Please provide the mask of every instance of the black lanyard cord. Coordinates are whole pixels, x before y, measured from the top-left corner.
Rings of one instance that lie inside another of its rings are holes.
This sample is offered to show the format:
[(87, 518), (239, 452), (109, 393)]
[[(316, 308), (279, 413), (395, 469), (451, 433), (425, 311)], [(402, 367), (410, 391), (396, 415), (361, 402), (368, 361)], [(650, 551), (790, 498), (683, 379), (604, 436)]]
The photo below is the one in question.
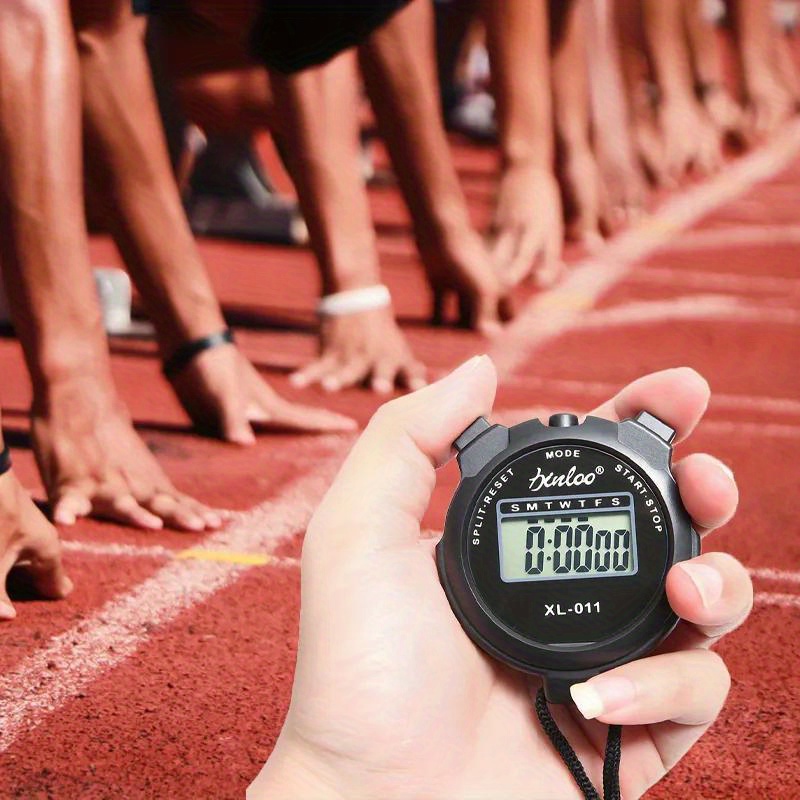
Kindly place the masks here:
[[(600, 795), (588, 777), (577, 755), (557, 725), (550, 711), (545, 696), (544, 691), (541, 687), (537, 693), (535, 701), (535, 710), (541, 726), (570, 772), (578, 787), (584, 795), (585, 800), (601, 800)], [(608, 729), (603, 772), (603, 800), (620, 800), (619, 774), (621, 754), (621, 725), (611, 725)]]

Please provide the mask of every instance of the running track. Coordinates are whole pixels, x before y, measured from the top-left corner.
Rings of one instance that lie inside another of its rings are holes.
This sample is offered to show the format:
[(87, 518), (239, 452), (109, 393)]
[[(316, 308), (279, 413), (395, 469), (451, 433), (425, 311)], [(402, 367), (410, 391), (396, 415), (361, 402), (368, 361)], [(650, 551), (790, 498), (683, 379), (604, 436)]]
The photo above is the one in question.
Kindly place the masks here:
[[(296, 639), (300, 542), (307, 519), (353, 440), (346, 437), (264, 436), (255, 448), (241, 449), (194, 437), (160, 376), (151, 342), (114, 341), (114, 373), (143, 435), (179, 485), (213, 504), (240, 511), (227, 530), (208, 536), (133, 531), (89, 521), (63, 532), (66, 562), (78, 589), (65, 603), (24, 602), (14, 623), (3, 626), (0, 641), (0, 798), (239, 798), (271, 750), (288, 702)], [(710, 451), (722, 457), (736, 472), (743, 498), (737, 519), (709, 541), (706, 548), (731, 550), (752, 570), (757, 591), (755, 611), (746, 627), (727, 638), (720, 648), (733, 672), (733, 687), (725, 713), (692, 753), (650, 797), (800, 799), (797, 765), (800, 736), (800, 552), (797, 457), (800, 440), (800, 279), (800, 126), (792, 125), (767, 147), (735, 162), (720, 176), (666, 199), (656, 214), (590, 260), (571, 253), (572, 271), (558, 288), (520, 301), (520, 314), (499, 340), (489, 347), (502, 375), (496, 411), (506, 421), (557, 410), (587, 410), (642, 373), (680, 364), (691, 364), (709, 378), (714, 394), (707, 418), (681, 452)], [(291, 395), (285, 374), (313, 354), (314, 267), (307, 252), (206, 241), (203, 251), (244, 350), (279, 388)], [(412, 344), (436, 375), (488, 345), (470, 332), (431, 330), (418, 301), (425, 295), (404, 210), (393, 188), (371, 192), (387, 280)], [(0, 339), (3, 411), (16, 465), (26, 485), (42, 495), (27, 440), (28, 389), (17, 344)], [(477, 221), (486, 221), (491, 195), (492, 154), (457, 144), (457, 162)], [(314, 398), (366, 421), (377, 403), (368, 393), (352, 391), (333, 398)], [(457, 476), (453, 466), (443, 469), (425, 525), (438, 530)], [(110, 244), (100, 237), (93, 242), (95, 264), (116, 263)]]

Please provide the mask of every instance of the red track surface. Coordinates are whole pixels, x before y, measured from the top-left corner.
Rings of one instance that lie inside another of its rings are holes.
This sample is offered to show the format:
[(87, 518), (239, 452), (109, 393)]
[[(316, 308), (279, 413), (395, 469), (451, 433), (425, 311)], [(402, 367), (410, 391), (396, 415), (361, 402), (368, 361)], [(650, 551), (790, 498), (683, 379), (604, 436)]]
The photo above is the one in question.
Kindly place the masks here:
[[(297, 556), (305, 522), (350, 441), (333, 437), (264, 436), (255, 448), (241, 449), (194, 437), (162, 380), (151, 343), (114, 341), (115, 375), (141, 431), (179, 485), (212, 504), (252, 511), (242, 516), (231, 533), (204, 544), (211, 549), (270, 556), (269, 563), (243, 565), (174, 556), (201, 543), (199, 535), (141, 533), (90, 521), (64, 531), (67, 564), (78, 588), (66, 603), (20, 602), (17, 622), (3, 626), (0, 645), (0, 796), (12, 798), (240, 798), (274, 744), (289, 698), (299, 601)], [(800, 161), (796, 157), (752, 187), (745, 178), (687, 234), (673, 230), (659, 217), (638, 237), (670, 240), (638, 261), (596, 300), (584, 276), (531, 304), (493, 351), (504, 364), (513, 346), (515, 363), (504, 369), (496, 410), (510, 417), (542, 409), (590, 409), (632, 377), (668, 366), (691, 364), (708, 377), (715, 394), (706, 420), (682, 451), (713, 451), (733, 466), (741, 486), (741, 509), (735, 521), (709, 541), (706, 548), (730, 550), (755, 572), (757, 604), (750, 622), (719, 647), (731, 667), (734, 688), (721, 719), (671, 776), (650, 794), (657, 798), (800, 798), (798, 772), (799, 713), (800, 569), (796, 460), (800, 431), (798, 352), (800, 321)], [(291, 395), (285, 374), (313, 354), (314, 266), (308, 252), (208, 241), (202, 247), (245, 350), (277, 387)], [(428, 328), (419, 299), (425, 292), (403, 208), (394, 189), (372, 192), (386, 274), (413, 345), (435, 373), (487, 346), (471, 333)], [(28, 392), (17, 343), (4, 339), (0, 344), (4, 420), (23, 481), (41, 495), (26, 437)], [(458, 146), (458, 162), (477, 220), (485, 219), (492, 188), (490, 154)], [(317, 398), (366, 421), (377, 401), (363, 391)], [(426, 524), (438, 530), (457, 475), (452, 467), (443, 471)], [(95, 240), (95, 264), (117, 260), (107, 241)], [(542, 336), (544, 319), (562, 319), (560, 327)], [(573, 275), (604, 273), (601, 262)], [(623, 257), (610, 250), (609, 266)]]

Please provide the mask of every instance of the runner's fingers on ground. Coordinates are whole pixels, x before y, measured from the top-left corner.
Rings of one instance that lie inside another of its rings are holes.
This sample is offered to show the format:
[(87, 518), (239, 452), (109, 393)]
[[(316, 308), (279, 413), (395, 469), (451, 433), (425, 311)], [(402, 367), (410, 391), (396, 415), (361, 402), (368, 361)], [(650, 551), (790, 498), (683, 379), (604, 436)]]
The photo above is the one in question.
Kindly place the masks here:
[(53, 599), (59, 599), (67, 596), (73, 589), (72, 581), (66, 575), (62, 561), (61, 547), (56, 531), (52, 527), (44, 528), (24, 544), (18, 555), (18, 559), (32, 583), (36, 591), (43, 597)]
[(320, 382), (322, 387), (325, 391), (332, 392), (364, 382), (371, 374), (373, 365), (366, 355), (354, 354), (351, 358), (337, 362), (322, 378)]
[(356, 422), (350, 418), (325, 409), (291, 402), (275, 392), (269, 384), (258, 376), (252, 388), (251, 399), (245, 410), (246, 417), (255, 429), (260, 430), (277, 428), (313, 432), (334, 432), (352, 430), (356, 429)]
[(309, 432), (332, 432), (353, 431), (358, 425), (353, 419), (322, 408), (293, 403), (279, 396), (275, 396), (270, 400), (268, 409), (250, 421), (257, 430), (289, 430)]
[(669, 721), (690, 726), (705, 726), (716, 718), (724, 703), (730, 686), (730, 677), (724, 661), (714, 651), (695, 649), (656, 655), (634, 661), (609, 671), (573, 688), (573, 697), (580, 710), (586, 711), (587, 715), (607, 724), (635, 725), (654, 724)]
[(7, 620), (15, 618), (16, 612), (7, 593), (6, 584), (7, 576), (17, 562), (19, 554), (19, 546), (15, 544), (9, 546), (7, 550), (0, 555), (0, 620)]
[(316, 359), (306, 366), (293, 373), (290, 378), (290, 382), (296, 387), (301, 388), (317, 382), (326, 374), (336, 366), (336, 359), (333, 355), (327, 354)]
[(706, 410), (710, 395), (708, 383), (698, 372), (688, 367), (680, 367), (661, 371), (644, 376), (628, 384), (614, 397), (594, 410), (591, 415), (607, 418), (615, 421), (631, 417), (645, 410), (676, 430), (676, 443), (687, 437), (697, 425)]
[(206, 526), (206, 522), (203, 516), (189, 503), (185, 502), (185, 498), (179, 498), (168, 492), (157, 492), (149, 497), (141, 500), (141, 505), (162, 520), (168, 527), (181, 530), (196, 531), (203, 530)]
[(149, 511), (140, 504), (127, 486), (118, 481), (108, 481), (97, 486), (91, 497), (93, 516), (104, 518), (123, 524), (145, 529), (158, 530), (163, 528), (163, 521), (155, 514)]
[(50, 499), (53, 520), (58, 524), (65, 525), (73, 525), (78, 518), (88, 516), (92, 511), (91, 497), (93, 489), (93, 481), (86, 479), (62, 484), (55, 489)]
[(725, 524), (734, 516), (738, 503), (738, 489), (735, 479), (727, 466), (713, 456), (703, 453), (694, 453), (675, 463), (673, 467), (673, 474), (678, 484), (684, 506), (693, 520), (695, 529), (702, 535)]

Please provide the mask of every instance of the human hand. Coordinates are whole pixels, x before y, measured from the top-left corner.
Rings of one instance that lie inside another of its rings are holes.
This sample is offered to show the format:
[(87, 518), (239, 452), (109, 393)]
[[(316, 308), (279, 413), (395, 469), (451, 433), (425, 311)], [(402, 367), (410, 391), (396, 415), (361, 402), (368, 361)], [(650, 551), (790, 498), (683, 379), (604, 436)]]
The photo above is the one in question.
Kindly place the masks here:
[(440, 236), (420, 237), (419, 248), (433, 296), (433, 324), (438, 325), (444, 324), (446, 299), (449, 293), (455, 294), (458, 305), (458, 323), (463, 327), (470, 327), (487, 336), (495, 335), (501, 328), (502, 323), (511, 318), (512, 312), (508, 293), (510, 286), (498, 272), (486, 247), (480, 236), (471, 227), (463, 227)]
[(124, 525), (148, 529), (170, 528), (194, 531), (219, 528), (223, 523), (222, 515), (177, 489), (135, 429), (126, 408), (107, 379), (81, 373), (50, 382), (44, 395), (35, 395), (31, 413), (31, 436), (33, 448), (56, 524), (71, 525), (80, 517), (90, 516), (112, 520)]
[(721, 135), (733, 137), (736, 141), (744, 139), (746, 120), (744, 110), (733, 98), (727, 88), (719, 83), (705, 88), (702, 94), (702, 102), (708, 116)]
[(609, 210), (605, 206), (601, 181), (596, 158), (587, 143), (579, 147), (565, 146), (559, 170), (559, 177), (563, 195), (566, 221), (566, 239), (581, 243), (591, 252), (596, 250), (603, 244), (603, 234), (611, 232), (611, 221), (604, 213)]
[(664, 158), (667, 171), (674, 181), (679, 181), (692, 172), (705, 177), (718, 171), (723, 163), (721, 136), (700, 105), (693, 100), (662, 101), (657, 112), (658, 122), (664, 144)]
[(613, 141), (614, 137), (607, 135), (597, 142), (596, 146), (598, 167), (601, 177), (601, 218), (612, 233), (624, 226), (633, 224), (640, 220), (646, 209), (647, 191), (645, 175), (642, 168), (636, 159), (632, 139), (623, 144)]
[(419, 389), (426, 384), (424, 365), (415, 358), (393, 315), (391, 307), (338, 316), (330, 316), (322, 318), (320, 335), (321, 353), (315, 360), (292, 375), (291, 382), (300, 387), (319, 382), (326, 391), (335, 391), (361, 383), (368, 383), (371, 389), (381, 394), (388, 394), (399, 384), (413, 390)]
[(234, 443), (246, 445), (253, 444), (256, 439), (254, 431), (275, 430), (286, 430), (311, 433), (352, 430), (357, 426), (352, 419), (325, 409), (290, 402), (276, 392), (234, 344), (226, 344), (203, 351), (170, 380), (173, 389), (198, 430)]
[(560, 189), (553, 173), (530, 165), (515, 165), (506, 168), (500, 180), (490, 238), (491, 252), (504, 283), (513, 286), (530, 276), (539, 287), (551, 286), (563, 271), (562, 255), (564, 230)]
[[(303, 551), (300, 638), (292, 701), (275, 750), (247, 795), (252, 800), (263, 797), (368, 798), (455, 797), (576, 798), (579, 790), (534, 718), (531, 699), (540, 683), (495, 662), (476, 648), (454, 617), (437, 576), (433, 540), (420, 538), (420, 523), (435, 484), (435, 467), (447, 461), (452, 441), (477, 417), (490, 412), (496, 387), (493, 364), (480, 356), (428, 388), (386, 404), (379, 410), (352, 451), (309, 526)], [(553, 707), (553, 713), (596, 784), (601, 772), (606, 722), (636, 725), (625, 732), (620, 775), (623, 797), (638, 797), (672, 767), (715, 719), (727, 694), (730, 679), (722, 660), (707, 648), (746, 618), (752, 602), (752, 587), (744, 567), (724, 553), (709, 553), (671, 568), (665, 590), (682, 622), (654, 655), (619, 667), (578, 686), (575, 693), (590, 722), (573, 706)], [(704, 413), (710, 395), (706, 382), (687, 368), (657, 373), (637, 380), (592, 413), (617, 420), (646, 408), (677, 430), (678, 439), (688, 435)], [(710, 455), (693, 454), (676, 463), (673, 470), (685, 505), (702, 536), (724, 523), (733, 515), (739, 495), (729, 470)]]
[(771, 135), (796, 113), (797, 109), (795, 100), (789, 90), (778, 80), (771, 75), (761, 73), (749, 76), (747, 92), (747, 131), (753, 141), (760, 141)]
[(18, 481), (12, 470), (0, 476), (0, 621), (16, 617), (16, 612), (7, 593), (6, 584), (10, 572), (15, 569), (23, 572), (37, 593), (46, 598), (59, 599), (67, 596), (73, 589), (72, 583), (65, 573), (61, 562), (61, 549), (56, 529), (47, 520)]

